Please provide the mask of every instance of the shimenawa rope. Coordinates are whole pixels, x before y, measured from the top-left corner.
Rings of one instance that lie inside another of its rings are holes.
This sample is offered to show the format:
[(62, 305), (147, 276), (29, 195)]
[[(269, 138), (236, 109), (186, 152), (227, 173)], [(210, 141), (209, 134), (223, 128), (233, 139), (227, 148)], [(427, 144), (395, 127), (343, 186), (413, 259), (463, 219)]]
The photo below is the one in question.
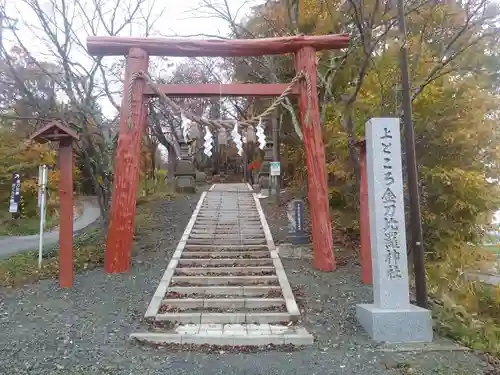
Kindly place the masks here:
[[(128, 128), (132, 128), (131, 110), (133, 89), (135, 82), (139, 79), (143, 79), (159, 97), (161, 101), (179, 115), (184, 114), (185, 117), (194, 122), (214, 128), (223, 128), (230, 129), (234, 124), (235, 120), (225, 120), (205, 119), (185, 110), (166, 95), (160, 91), (157, 84), (144, 72), (140, 71), (133, 74), (130, 78), (128, 89)], [(275, 110), (285, 99), (292, 91), (294, 86), (302, 79), (306, 80), (307, 106), (305, 117), (305, 123), (309, 125), (309, 121), (312, 93), (312, 88), (309, 75), (302, 71), (297, 73), (283, 92), (273, 103), (273, 104), (260, 114), (248, 120), (241, 120), (237, 122), (241, 126), (248, 126), (259, 122), (261, 118), (265, 118), (272, 114)]]

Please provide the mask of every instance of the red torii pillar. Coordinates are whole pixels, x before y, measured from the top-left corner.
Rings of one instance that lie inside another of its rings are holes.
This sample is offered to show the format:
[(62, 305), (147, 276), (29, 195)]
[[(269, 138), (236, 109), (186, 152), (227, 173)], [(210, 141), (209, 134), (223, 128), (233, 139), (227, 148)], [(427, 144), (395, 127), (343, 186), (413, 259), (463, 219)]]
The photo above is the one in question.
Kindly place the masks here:
[(329, 206), (327, 176), (323, 136), (320, 124), (319, 107), (317, 91), (316, 60), (316, 50), (312, 47), (304, 47), (297, 52), (295, 58), (296, 72), (302, 71), (308, 75), (310, 82), (310, 90), (308, 94), (307, 84), (303, 79), (300, 84), (299, 105), (306, 157), (308, 180), (308, 196), (312, 221), (312, 232), (314, 256), (314, 268), (323, 271), (332, 271), (336, 269), (333, 247), (332, 229)]
[(107, 239), (105, 258), (105, 272), (110, 273), (121, 273), (129, 270), (131, 249), (134, 235), (134, 220), (136, 212), (136, 197), (140, 174), (140, 150), (142, 137), (144, 136), (147, 111), (146, 103), (144, 97), (145, 82), (141, 80), (135, 80), (130, 103), (128, 103), (130, 79), (134, 73), (141, 71), (147, 72), (149, 60), (147, 52), (139, 48), (131, 48), (128, 53), (124, 84), (124, 92), (120, 112), (120, 127), (115, 162), (115, 171), (110, 221)]
[[(128, 270), (133, 237), (133, 227), (139, 172), (139, 149), (145, 121), (144, 83), (140, 80), (134, 84), (131, 108), (131, 119), (134, 126), (129, 129), (127, 104), (129, 77), (139, 70), (147, 70), (148, 55), (188, 57), (210, 56), (215, 57), (242, 57), (294, 53), (296, 57), (296, 70), (307, 72), (311, 85), (309, 92), (305, 82), (301, 82), (299, 89), (300, 105), (308, 170), (309, 196), (313, 228), (314, 268), (325, 271), (331, 271), (335, 269), (331, 223), (329, 212), (325, 158), (319, 114), (319, 109), (316, 86), (316, 51), (347, 48), (349, 44), (349, 35), (294, 36), (245, 40), (204, 40), (157, 38), (113, 37), (89, 37), (87, 41), (88, 52), (95, 56), (105, 56), (128, 55), (127, 69), (124, 94), (121, 111), (120, 130), (111, 216), (106, 253), (106, 272), (123, 272)], [(243, 90), (235, 85), (222, 85), (233, 87), (229, 91), (258, 95), (262, 87), (248, 84), (249, 90)], [(160, 88), (166, 94), (172, 94), (166, 87)], [(192, 87), (185, 92), (193, 92)]]

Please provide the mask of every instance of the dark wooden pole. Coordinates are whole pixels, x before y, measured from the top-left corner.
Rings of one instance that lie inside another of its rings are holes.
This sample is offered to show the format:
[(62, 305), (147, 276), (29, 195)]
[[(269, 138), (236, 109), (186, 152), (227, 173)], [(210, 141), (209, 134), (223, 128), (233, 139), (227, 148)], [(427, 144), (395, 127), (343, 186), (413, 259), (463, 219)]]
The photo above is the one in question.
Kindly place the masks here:
[(404, 0), (397, 0), (398, 14), (398, 24), (402, 45), (400, 51), (400, 63), (402, 87), (402, 99), (403, 115), (406, 143), (408, 188), (409, 190), (410, 214), (411, 240), (415, 278), (416, 298), (417, 305), (426, 309), (428, 305), (424, 258), (423, 233), (421, 219), (419, 190), (418, 185), (418, 175), (415, 145), (415, 138), (412, 117), (411, 89), (408, 62), (408, 57), (404, 4)]
[[(308, 197), (312, 222), (312, 231), (314, 255), (314, 267), (319, 270), (326, 271), (332, 271), (336, 269), (333, 247), (332, 227), (329, 212), (328, 187), (324, 146), (320, 124), (319, 108), (317, 90), (316, 61), (316, 50), (311, 47), (303, 47), (296, 55), (296, 71), (303, 71), (308, 74), (311, 85), (309, 95), (306, 83), (303, 79), (300, 84), (299, 106), (304, 142), (308, 175)], [(305, 118), (308, 112), (309, 117)]]
[(366, 142), (362, 140), (359, 144), (360, 148), (360, 172), (361, 176), (360, 191), (360, 258), (362, 279), (363, 283), (368, 285), (372, 284), (372, 261), (371, 254), (370, 231), (368, 191), (368, 186), (366, 161)]
[(59, 282), (61, 288), (68, 288), (72, 287), (73, 277), (73, 186), (73, 179), (72, 175), (73, 165), (73, 151), (72, 145), (73, 139), (69, 138), (64, 138), (60, 140), (59, 149), (60, 177), (60, 220), (59, 241), (60, 245), (59, 262)]
[[(148, 71), (148, 56), (146, 52), (138, 48), (131, 48), (128, 54), (124, 85), (124, 91), (120, 113), (120, 130), (116, 155), (114, 184), (110, 223), (108, 233), (105, 260), (105, 269), (107, 273), (118, 273), (128, 271), (130, 266), (130, 257), (134, 232), (134, 221), (136, 210), (136, 196), (139, 182), (140, 162), (140, 150), (141, 140), (144, 134), (147, 111), (143, 95), (145, 83), (141, 80), (137, 80), (133, 86), (132, 98), (129, 109), (128, 96), (129, 81), (132, 74), (141, 71)], [(131, 119), (129, 123), (129, 110)]]

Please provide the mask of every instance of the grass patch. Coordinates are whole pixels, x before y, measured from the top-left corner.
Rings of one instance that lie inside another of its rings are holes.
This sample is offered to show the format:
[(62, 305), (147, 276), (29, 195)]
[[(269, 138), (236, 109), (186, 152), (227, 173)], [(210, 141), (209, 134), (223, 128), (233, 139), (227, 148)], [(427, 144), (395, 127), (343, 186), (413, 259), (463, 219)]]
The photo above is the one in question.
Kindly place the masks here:
[[(39, 234), (40, 218), (38, 215), (30, 217), (25, 217), (17, 219), (13, 219), (11, 214), (7, 214), (0, 217), (0, 236), (15, 236), (34, 235)], [(59, 208), (58, 203), (50, 203), (47, 209), (47, 214), (44, 231), (51, 231), (59, 225), (59, 216), (57, 212)], [(79, 199), (75, 199), (75, 208), (78, 214), (77, 215), (81, 214), (83, 210), (83, 206)]]
[[(38, 252), (34, 251), (21, 253), (0, 261), (0, 287), (15, 287), (37, 282), (46, 279), (57, 279), (59, 271), (59, 260), (58, 258), (59, 250), (58, 246), (45, 253), (41, 270), (38, 267)], [(76, 236), (74, 240), (73, 255), (73, 262), (74, 272), (96, 268), (103, 265), (104, 261), (105, 247), (105, 243), (103, 230), (99, 227), (93, 227), (85, 232)], [(168, 199), (175, 199), (176, 195), (170, 192), (164, 191), (160, 191), (143, 198), (147, 198), (139, 202), (134, 223), (136, 238), (142, 241), (149, 238), (155, 229), (154, 224), (158, 221), (155, 220), (154, 211), (157, 207), (156, 201), (162, 201)]]
[[(0, 236), (12, 236), (33, 235), (39, 233), (40, 219), (39, 217), (31, 217), (29, 218), (21, 218), (17, 219), (7, 218), (0, 220)], [(45, 225), (45, 230), (50, 230), (56, 227), (59, 222), (59, 218), (55, 216), (48, 216)]]
[[(36, 282), (40, 280), (58, 278), (59, 269), (58, 248), (54, 248), (46, 253), (40, 270), (38, 267), (38, 253), (34, 251), (15, 255), (4, 260), (0, 260), (0, 287), (14, 287)], [(77, 272), (82, 270), (91, 269), (103, 264), (104, 258), (104, 237), (101, 229), (97, 228), (75, 237), (74, 241), (73, 262), (74, 271)]]
[(164, 191), (159, 191), (146, 196), (142, 196), (137, 198), (137, 206), (139, 206), (155, 201), (167, 200), (171, 200), (175, 199), (177, 195), (175, 192), (166, 190)]
[(160, 184), (154, 185), (154, 189), (152, 188), (149, 189), (147, 195), (141, 194), (137, 196), (136, 205), (140, 206), (154, 201), (169, 200), (175, 199), (177, 195), (174, 190), (172, 186), (162, 183)]
[(495, 244), (493, 245), (485, 245), (484, 244), (483, 249), (489, 252), (496, 253), (496, 254), (500, 254), (500, 244)]
[(430, 295), (434, 298), (433, 313), (437, 323), (436, 329), (439, 334), (449, 337), (472, 349), (484, 352), (500, 358), (500, 287), (491, 286), (475, 281), (467, 281), (463, 275), (466, 270), (471, 269), (480, 262), (491, 257), (491, 254), (484, 254), (480, 251), (474, 251), (467, 247), (453, 250), (453, 258), (449, 257), (428, 265), (427, 269)]

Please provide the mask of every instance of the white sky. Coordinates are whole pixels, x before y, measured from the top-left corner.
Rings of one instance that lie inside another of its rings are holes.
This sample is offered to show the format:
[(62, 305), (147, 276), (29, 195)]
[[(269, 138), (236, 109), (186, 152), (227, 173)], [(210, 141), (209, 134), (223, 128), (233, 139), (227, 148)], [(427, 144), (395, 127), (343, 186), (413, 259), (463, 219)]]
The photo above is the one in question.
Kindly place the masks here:
[[(154, 5), (154, 14), (159, 17), (152, 32), (152, 36), (183, 36), (201, 34), (224, 36), (228, 34), (229, 30), (227, 22), (213, 17), (204, 19), (202, 13), (193, 13), (193, 9), (197, 9), (202, 0), (146, 0), (150, 5)], [(53, 49), (53, 45), (46, 45), (42, 37), (46, 39), (45, 33), (40, 31), (38, 19), (31, 8), (25, 4), (24, 0), (7, 0), (7, 15), (17, 20), (18, 34), (29, 51), (38, 59), (48, 61), (54, 61), (49, 49)], [(238, 20), (249, 14), (251, 7), (264, 2), (264, 0), (227, 0), (232, 13), (238, 15)], [(72, 23), (72, 28), (77, 34), (77, 38), (84, 44), (89, 31), (88, 22), (83, 19), (77, 10)], [(90, 67), (92, 63), (84, 48), (75, 45), (71, 50), (71, 57), (80, 63), (86, 68)], [(112, 6), (117, 0), (81, 0), (80, 3), (86, 8), (92, 9), (87, 13), (92, 14), (95, 3), (107, 4), (100, 7), (105, 10), (108, 5)], [(53, 10), (51, 4), (60, 4), (64, 2), (68, 4), (73, 4), (72, 0), (37, 0), (43, 7), (45, 13), (52, 14)], [(10, 32), (4, 31), (3, 41), (6, 48), (18, 44)], [(105, 100), (101, 103), (105, 115), (112, 116), (115, 108)], [(143, 28), (138, 27), (134, 30), (126, 29), (121, 35), (143, 36)], [(106, 57), (105, 63), (109, 66), (118, 59), (111, 57)], [(223, 5), (223, 0), (204, 0), (216, 4)], [(120, 2), (126, 4), (134, 0), (125, 0)], [(107, 35), (103, 29), (98, 35)], [(203, 38), (203, 36), (196, 36), (196, 38)], [(179, 60), (174, 58), (174, 62)]]

